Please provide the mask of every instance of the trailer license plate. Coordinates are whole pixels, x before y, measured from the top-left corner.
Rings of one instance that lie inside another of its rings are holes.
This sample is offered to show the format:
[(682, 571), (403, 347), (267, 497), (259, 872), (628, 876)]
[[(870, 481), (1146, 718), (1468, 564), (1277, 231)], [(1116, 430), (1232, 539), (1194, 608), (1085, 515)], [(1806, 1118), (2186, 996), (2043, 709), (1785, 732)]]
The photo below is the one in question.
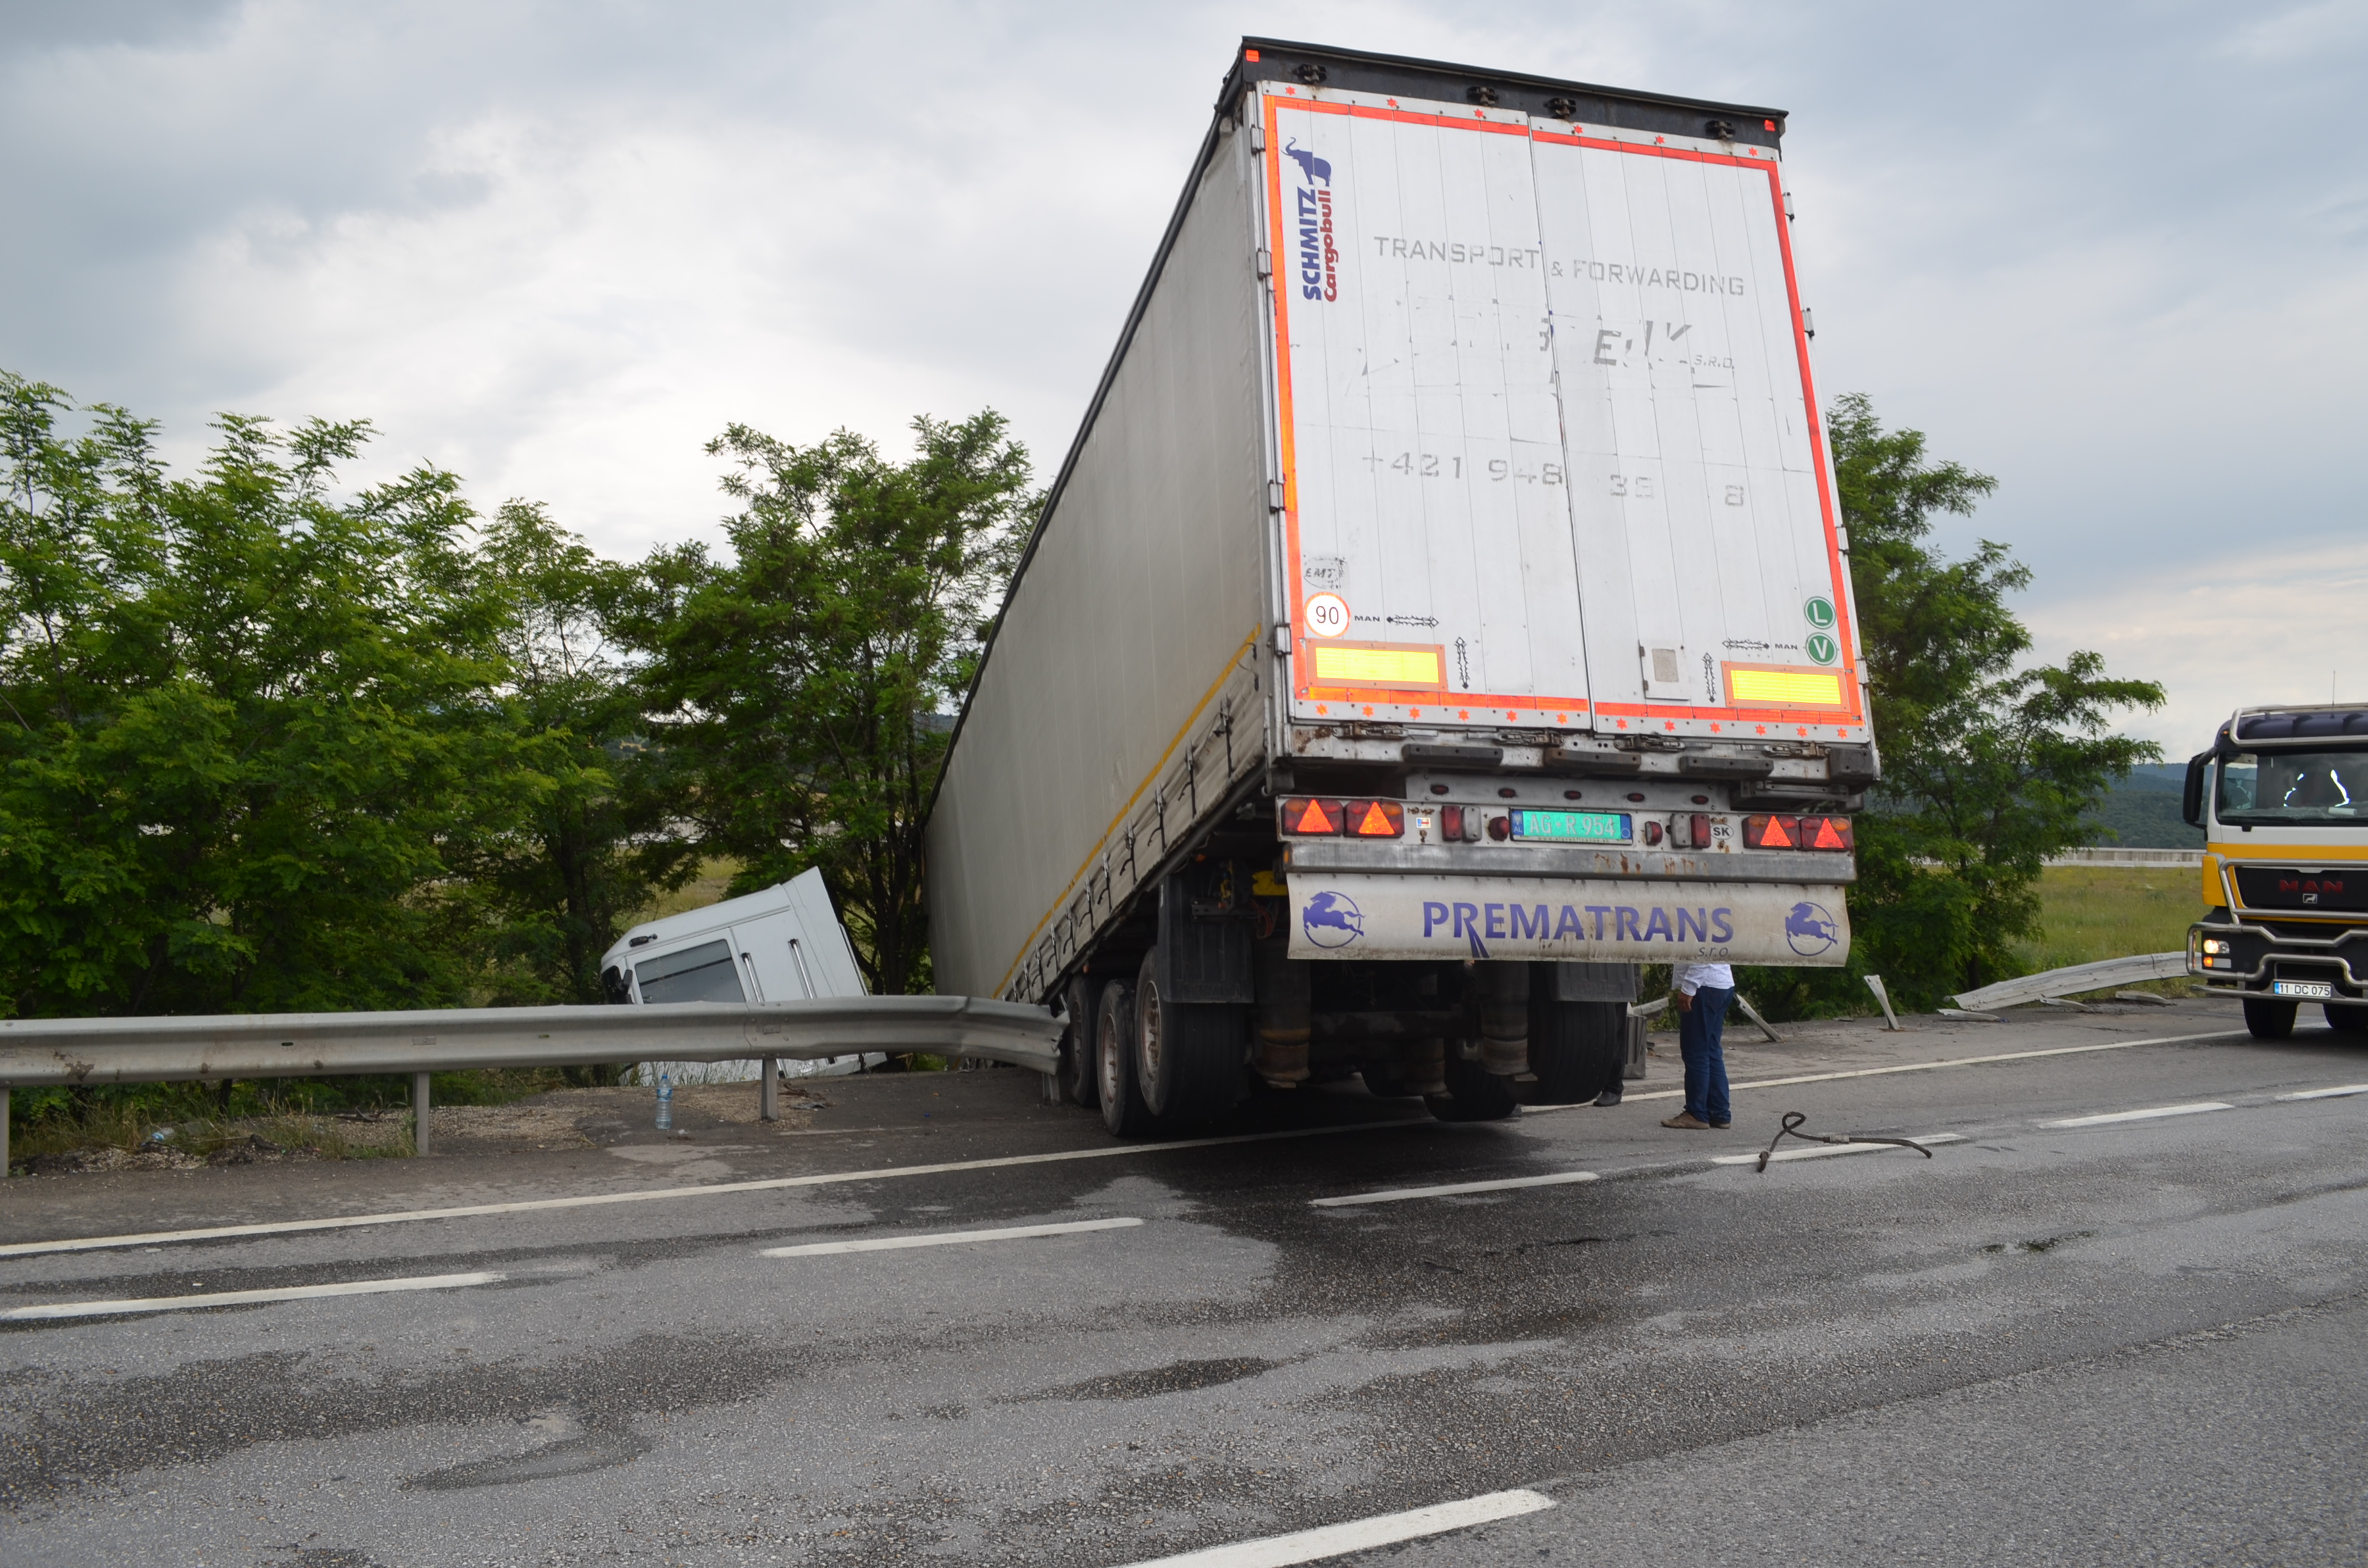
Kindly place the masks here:
[(2276, 995), (2306, 999), (2331, 999), (2335, 994), (2332, 983), (2289, 981), (2273, 982), (2272, 991)]
[(1568, 842), (1624, 843), (1632, 839), (1630, 814), (1624, 813), (1552, 810), (1516, 810), (1511, 812), (1511, 836), (1518, 840)]

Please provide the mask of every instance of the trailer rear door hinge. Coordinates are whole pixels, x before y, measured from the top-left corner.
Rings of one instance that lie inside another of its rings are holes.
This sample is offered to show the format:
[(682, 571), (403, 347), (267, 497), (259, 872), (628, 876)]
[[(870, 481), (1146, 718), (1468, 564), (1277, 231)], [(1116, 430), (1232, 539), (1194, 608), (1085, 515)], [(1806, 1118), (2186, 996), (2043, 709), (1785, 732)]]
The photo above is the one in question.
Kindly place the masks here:
[(1281, 512), (1286, 509), (1285, 485), (1281, 480), (1269, 481), (1269, 504), (1270, 512)]
[(1272, 630), (1271, 640), (1273, 651), (1278, 655), (1289, 655), (1292, 651), (1292, 628), (1288, 621), (1277, 622)]
[(1268, 249), (1261, 247), (1255, 252), (1256, 257), (1257, 276), (1261, 279), (1268, 279), (1271, 278), (1272, 272), (1271, 254)]
[(1249, 127), (1249, 145), (1253, 153), (1262, 153), (1266, 146), (1263, 126), (1254, 122)]

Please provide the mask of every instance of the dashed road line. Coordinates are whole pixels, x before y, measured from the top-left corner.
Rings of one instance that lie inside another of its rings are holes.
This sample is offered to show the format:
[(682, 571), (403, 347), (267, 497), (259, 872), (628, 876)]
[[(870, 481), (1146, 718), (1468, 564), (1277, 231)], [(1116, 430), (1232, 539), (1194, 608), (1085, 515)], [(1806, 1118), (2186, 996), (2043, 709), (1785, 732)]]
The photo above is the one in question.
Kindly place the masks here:
[(1086, 1160), (1133, 1157), (1175, 1151), (1349, 1133), (1439, 1127), (1428, 1115), (1277, 1131), (1098, 1146), (1075, 1150), (912, 1165), (455, 1207), (211, 1227), (152, 1233), (0, 1244), (0, 1257), (51, 1254), (335, 1230), (419, 1221), (595, 1207), (637, 1202), (715, 1197)]
[(2227, 1102), (2206, 1101), (2043, 1121), (2039, 1125), (2048, 1128), (2077, 1128), (2131, 1122), (2231, 1109), (2235, 1108)]
[[(1899, 1144), (1867, 1142), (1785, 1149), (1770, 1155), (1770, 1162), (1807, 1160), (1899, 1149)], [(1944, 1132), (1916, 1137), (1910, 1141), (1918, 1146), (1932, 1146), (1964, 1142), (1964, 1135)], [(1725, 1165), (1756, 1164), (1761, 1156), (1754, 1153), (1713, 1157), (1711, 1164)]]
[(2315, 1090), (2284, 1094), (2274, 1096), (2277, 1102), (2305, 1101), (2349, 1096), (2368, 1093), (2368, 1084), (2336, 1086)]
[[(1208, 1147), (1436, 1126), (1429, 1117), (1406, 1118), (1313, 1128), (1128, 1144), (915, 1165), (496, 1203), (0, 1244), (0, 1258), (178, 1244), (685, 1199), (709, 1199), (740, 1193), (779, 1190), (1102, 1158), (1121, 1158)], [(1741, 1091), (2229, 1038), (2247, 1032), (2231, 1029), (1810, 1074), (1734, 1084), (1732, 1089)], [(1636, 1101), (1680, 1098), (1681, 1090), (1632, 1093), (1624, 1097)], [(1523, 1108), (1532, 1114), (1572, 1107)]]
[(1531, 1489), (1516, 1489), (1342, 1524), (1224, 1545), (1127, 1564), (1123, 1568), (1285, 1568), (1532, 1514), (1555, 1507), (1554, 1500)]
[(1379, 1190), (1309, 1200), (1312, 1207), (1336, 1208), (1534, 1187), (1594, 1182), (1600, 1178), (1597, 1172), (1577, 1171), (1525, 1177), (1497, 1179), (1435, 1186)]
[(761, 1249), (760, 1256), (787, 1257), (865, 1253), (974, 1244), (1100, 1232), (1141, 1226), (1144, 1221), (1140, 1218), (1116, 1217), (1091, 1221), (833, 1242), (812, 1243)]
[(456, 1289), (498, 1282), (507, 1278), (503, 1272), (475, 1272), (259, 1290), (214, 1292), (156, 1298), (51, 1303), (0, 1311), (0, 1322), (21, 1322), (142, 1313), (398, 1292)]
[[(1912, 1063), (1730, 1084), (1731, 1092), (1939, 1070), (1951, 1068), (2231, 1038), (2248, 1033), (2242, 1028), (2169, 1037), (2160, 1037)], [(1624, 1101), (1682, 1099), (1682, 1089), (1625, 1093)], [(1593, 1103), (1585, 1100), (1573, 1105), (1524, 1107), (1524, 1110), (1533, 1115), (1571, 1109)]]

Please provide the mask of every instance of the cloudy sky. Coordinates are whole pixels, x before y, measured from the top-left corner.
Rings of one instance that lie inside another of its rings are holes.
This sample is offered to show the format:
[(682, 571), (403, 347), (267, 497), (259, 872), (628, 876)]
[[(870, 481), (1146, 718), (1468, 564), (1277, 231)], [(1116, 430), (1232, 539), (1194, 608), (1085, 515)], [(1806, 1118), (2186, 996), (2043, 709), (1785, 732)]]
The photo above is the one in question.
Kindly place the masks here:
[(2165, 680), (2171, 706), (2130, 726), (2183, 756), (2237, 700), (2368, 699), (2368, 193), (2354, 121), (2368, 84), (2368, 0), (2223, 5), (1588, 3), (1161, 5), (335, 4), (7, 0), (0, 7), (1, 366), (164, 420), (176, 457), (198, 450), (212, 411), (372, 417), (381, 470), (428, 460), (463, 473), (480, 504), (534, 496), (612, 555), (711, 529), (723, 508), (702, 442), (734, 419), (802, 442), (848, 425), (899, 447), (910, 415), (1003, 409), (1048, 471), (1058, 462), (1165, 221), (1239, 36), (1256, 32), (1785, 108), (1804, 298), (1816, 311), (1820, 387), (1868, 392), (1883, 415), (2003, 482), (1995, 500), (1943, 539), (2007, 540), (2038, 574), (2021, 607), (2047, 654), (2099, 647), (2115, 672)]

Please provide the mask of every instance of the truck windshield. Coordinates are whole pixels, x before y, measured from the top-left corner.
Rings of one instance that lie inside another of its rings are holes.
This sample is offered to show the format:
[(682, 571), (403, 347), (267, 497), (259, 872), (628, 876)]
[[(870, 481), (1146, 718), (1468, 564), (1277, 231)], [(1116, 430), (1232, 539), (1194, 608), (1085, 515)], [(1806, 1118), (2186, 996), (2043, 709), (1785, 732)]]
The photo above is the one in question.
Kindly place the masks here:
[(2216, 814), (2220, 822), (2247, 825), (2284, 824), (2368, 824), (2368, 750), (2354, 751), (2242, 753), (2222, 759), (2219, 768)]

